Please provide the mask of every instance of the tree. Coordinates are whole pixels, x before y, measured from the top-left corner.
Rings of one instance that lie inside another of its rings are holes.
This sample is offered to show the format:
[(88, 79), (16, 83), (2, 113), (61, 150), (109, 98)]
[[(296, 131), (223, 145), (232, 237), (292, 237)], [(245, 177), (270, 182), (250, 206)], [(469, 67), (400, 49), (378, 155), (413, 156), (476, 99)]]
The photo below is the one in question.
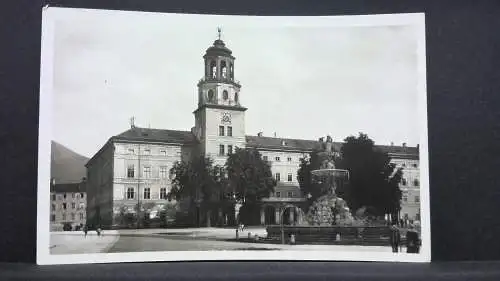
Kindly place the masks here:
[[(297, 179), (302, 193), (307, 196), (308, 199), (306, 209), (318, 198), (325, 194), (329, 191), (325, 185), (313, 181), (313, 177), (311, 172), (320, 168), (321, 164), (321, 160), (318, 154), (321, 151), (318, 149), (314, 149), (313, 151), (304, 157), (300, 158), (300, 162), (299, 167), (297, 174)], [(337, 165), (338, 159), (332, 156), (332, 159)]]
[(360, 133), (358, 137), (350, 136), (345, 139), (341, 151), (341, 157), (337, 167), (348, 170), (350, 174), (349, 186), (343, 195), (347, 202), (351, 210), (356, 210), (362, 207), (373, 207), (376, 211), (378, 216), (386, 213), (397, 214), (400, 208), (401, 192), (399, 188), (399, 184), (402, 178), (403, 170), (400, 168), (396, 169), (395, 165), (391, 163), (391, 159), (387, 153), (376, 149), (374, 143), (366, 134)]
[(240, 212), (242, 220), (247, 224), (253, 224), (252, 219), (244, 215), (259, 213), (256, 209), (259, 204), (261, 199), (269, 197), (273, 191), (277, 183), (273, 176), (270, 164), (262, 159), (261, 155), (257, 149), (243, 149), (237, 148), (233, 154), (229, 155), (225, 166), (227, 173), (227, 178), (228, 184), (227, 186), (236, 200), (243, 203)]
[(176, 201), (185, 200), (189, 200), (189, 211), (195, 225), (199, 226), (203, 218), (203, 214), (202, 210), (207, 208), (212, 200), (215, 198), (221, 189), (220, 169), (213, 166), (213, 162), (210, 158), (201, 156), (194, 156), (189, 162), (179, 161), (174, 164), (170, 171), (172, 178), (172, 186), (171, 191), (166, 195), (169, 200), (175, 199)]

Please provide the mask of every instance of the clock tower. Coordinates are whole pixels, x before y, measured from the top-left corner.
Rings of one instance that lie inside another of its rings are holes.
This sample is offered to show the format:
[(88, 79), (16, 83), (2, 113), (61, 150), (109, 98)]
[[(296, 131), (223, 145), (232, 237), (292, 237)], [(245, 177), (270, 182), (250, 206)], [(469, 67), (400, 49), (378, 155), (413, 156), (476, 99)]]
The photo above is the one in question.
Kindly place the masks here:
[(246, 108), (241, 106), (240, 93), (241, 85), (235, 80), (234, 57), (231, 50), (227, 48), (225, 44), (221, 39), (221, 31), (219, 27), (218, 32), (218, 37), (208, 49), (203, 57), (204, 61), (204, 77), (198, 82), (198, 108), (194, 111), (195, 119), (195, 125), (193, 132), (200, 143), (200, 152), (210, 157), (214, 160), (214, 164), (224, 164), (228, 154), (233, 152), (236, 147), (243, 148), (246, 142), (245, 133), (245, 114)]

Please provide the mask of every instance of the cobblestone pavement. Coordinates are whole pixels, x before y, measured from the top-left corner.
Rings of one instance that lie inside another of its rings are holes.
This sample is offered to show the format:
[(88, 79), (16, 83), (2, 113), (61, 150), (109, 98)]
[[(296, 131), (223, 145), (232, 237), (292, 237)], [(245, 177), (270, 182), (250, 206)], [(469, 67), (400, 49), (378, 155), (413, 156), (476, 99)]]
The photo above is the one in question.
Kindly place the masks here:
[(113, 246), (119, 239), (118, 231), (106, 231), (103, 236), (99, 236), (94, 232), (89, 232), (86, 238), (82, 231), (73, 231), (69, 232), (52, 232), (50, 235), (50, 254), (79, 254), (96, 253), (107, 252), (111, 246)]
[[(391, 248), (384, 246), (355, 246), (333, 245), (289, 245), (235, 241), (236, 235), (236, 230), (232, 228), (187, 228), (183, 229), (145, 229), (109, 230), (104, 232), (104, 236), (98, 237), (95, 232), (90, 232), (86, 238), (82, 232), (51, 232), (51, 254), (77, 254), (111, 252), (134, 252), (157, 251), (199, 251), (222, 250), (312, 250), (350, 251), (375, 252), (391, 252)], [(266, 234), (264, 228), (250, 228), (238, 233), (240, 238), (257, 235), (264, 238)]]

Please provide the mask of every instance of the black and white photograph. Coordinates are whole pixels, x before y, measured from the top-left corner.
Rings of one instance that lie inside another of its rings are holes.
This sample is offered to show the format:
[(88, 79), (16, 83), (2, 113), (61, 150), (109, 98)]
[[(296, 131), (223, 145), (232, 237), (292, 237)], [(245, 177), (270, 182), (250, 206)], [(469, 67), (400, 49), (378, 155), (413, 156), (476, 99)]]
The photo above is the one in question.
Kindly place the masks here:
[(346, 16), (291, 17), (175, 14), (46, 7), (43, 11), (38, 177), (37, 264), (57, 264), (199, 260), (308, 260), (430, 262), (430, 230), (425, 37), (425, 18), (424, 13)]

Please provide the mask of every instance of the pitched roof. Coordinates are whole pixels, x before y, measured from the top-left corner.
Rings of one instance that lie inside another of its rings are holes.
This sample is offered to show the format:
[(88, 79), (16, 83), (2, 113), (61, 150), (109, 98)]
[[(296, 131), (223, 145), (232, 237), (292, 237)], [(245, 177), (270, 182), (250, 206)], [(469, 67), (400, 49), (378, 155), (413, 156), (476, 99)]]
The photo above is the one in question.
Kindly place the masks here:
[[(320, 142), (313, 140), (287, 139), (289, 138), (278, 138), (259, 136), (246, 136), (247, 144), (248, 147), (254, 147), (259, 149), (282, 150), (290, 150), (308, 152), (320, 148)], [(397, 146), (375, 145), (380, 150), (390, 154), (413, 155), (418, 155), (418, 147), (401, 146)], [(333, 150), (339, 151), (343, 143), (337, 142), (333, 142)]]
[(112, 139), (116, 140), (137, 141), (143, 141), (162, 142), (182, 144), (192, 144), (196, 143), (196, 139), (192, 132), (188, 131), (171, 130), (155, 129), (134, 127), (120, 134), (113, 137)]
[[(135, 127), (111, 138), (115, 140), (132, 141), (145, 141), (162, 142), (184, 144), (194, 144), (197, 142), (196, 138), (192, 132), (188, 131), (168, 130), (143, 128)], [(308, 152), (320, 147), (320, 142), (317, 140), (308, 140), (284, 138), (279, 138), (260, 136), (254, 136), (246, 135), (246, 146), (261, 149)], [(401, 154), (405, 155), (412, 154), (418, 155), (418, 147), (400, 146), (393, 146), (375, 145), (380, 149), (385, 152), (392, 154)], [(339, 151), (342, 145), (340, 142), (334, 142), (334, 149)]]
[(418, 147), (406, 146), (401, 146), (389, 145), (391, 146), (385, 145), (376, 145), (376, 147), (380, 149), (382, 151), (386, 152), (390, 154), (411, 154), (418, 155), (419, 153), (419, 149)]
[(295, 150), (307, 152), (319, 147), (319, 141), (307, 140), (294, 139), (282, 138), (277, 138), (261, 136), (246, 136), (246, 146), (258, 148), (262, 149), (281, 150)]
[(63, 184), (55, 184), (50, 186), (50, 190), (51, 192), (62, 193), (73, 193), (86, 192), (86, 184), (84, 183), (67, 183)]

